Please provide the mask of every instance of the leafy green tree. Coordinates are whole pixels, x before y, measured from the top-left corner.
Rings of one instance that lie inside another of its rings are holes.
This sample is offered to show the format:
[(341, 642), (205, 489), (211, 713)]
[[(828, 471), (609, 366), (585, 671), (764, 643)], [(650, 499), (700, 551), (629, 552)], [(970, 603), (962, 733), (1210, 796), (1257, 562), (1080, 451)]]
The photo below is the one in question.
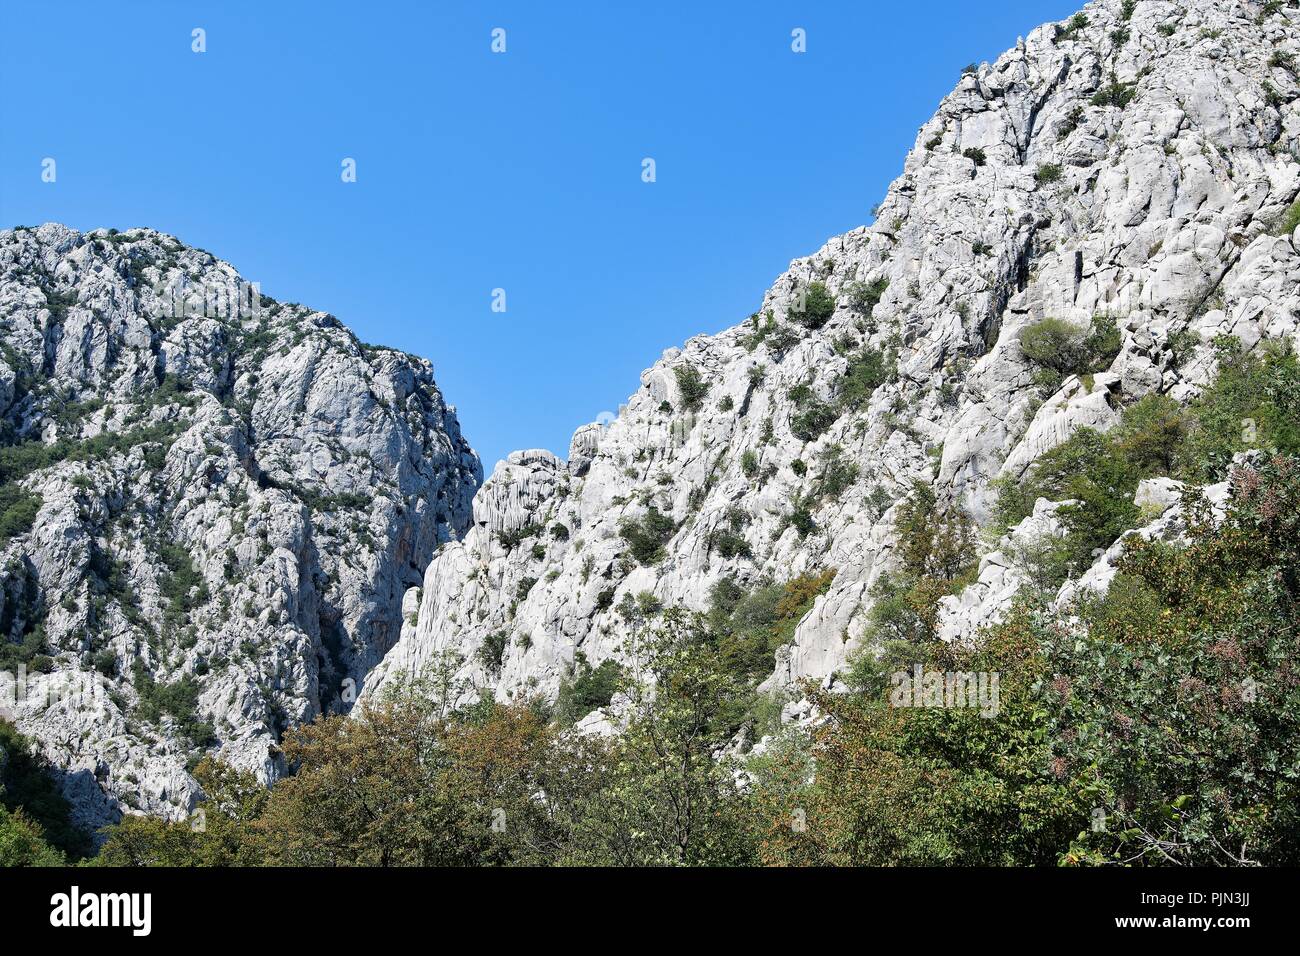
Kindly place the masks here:
[(625, 519), (619, 526), (620, 535), (626, 543), (631, 556), (639, 563), (645, 565), (655, 564), (662, 559), (664, 553), (663, 548), (676, 532), (677, 527), (671, 516), (663, 514), (655, 505), (650, 505), (642, 517), (635, 519)]
[(1255, 450), (1291, 455), (1300, 454), (1300, 362), (1286, 343), (1268, 343), (1255, 353), (1246, 353), (1237, 339), (1222, 337), (1213, 343), (1219, 371), (1214, 381), (1188, 408), (1190, 422), (1179, 477), (1212, 482), (1224, 479), (1235, 454)]
[(820, 572), (801, 575), (782, 584), (765, 582), (750, 590), (745, 590), (731, 577), (720, 579), (710, 592), (710, 608), (705, 620), (708, 643), (715, 648), (719, 664), (732, 674), (754, 684), (773, 670), (775, 650), (793, 640), (794, 630), (818, 597), (830, 588), (836, 573), (834, 569), (826, 569)]
[(682, 408), (687, 411), (697, 411), (701, 408), (703, 400), (709, 389), (709, 385), (694, 366), (687, 364), (676, 366), (673, 370), (681, 398)]
[(550, 745), (552, 731), (536, 709), (525, 703), (506, 708), (486, 700), (474, 709), (442, 715), (423, 680), (399, 688), (350, 717), (330, 716), (289, 733), (284, 749), (296, 772), (277, 783), (255, 825), (268, 862), (279, 865), (356, 866), (490, 865), (512, 862), (523, 847), (545, 847), (547, 853), (559, 853), (551, 806), (536, 799), (537, 794), (561, 790), (548, 784), (558, 765)]
[(32, 866), (49, 867), (65, 865), (65, 859), (62, 853), (47, 843), (42, 828), (21, 809), (12, 811), (0, 805), (0, 867), (25, 867)]
[(1300, 645), (1300, 459), (1278, 456), (1235, 471), (1227, 517), (1215, 522), (1204, 500), (1190, 503), (1189, 540), (1185, 546), (1132, 538), (1119, 568), (1123, 582), (1106, 598), (1083, 606), (1084, 635), (1059, 628), (1044, 646), (1054, 679), (1057, 768), (1062, 777), (1078, 779), (1081, 790), (1103, 814), (1108, 825), (1081, 832), (1066, 856), (1067, 862), (1205, 865), (1294, 865), (1300, 861), (1300, 786), (1296, 768), (1300, 744), (1300, 688), (1291, 675)]
[(822, 281), (812, 281), (803, 292), (802, 308), (793, 309), (788, 316), (791, 320), (808, 329), (815, 330), (825, 325), (833, 315), (835, 310), (835, 299)]
[(30, 492), (16, 483), (0, 484), (0, 546), (6, 545), (10, 539), (31, 530), (43, 502), (41, 494)]
[(129, 815), (104, 831), (105, 842), (92, 863), (97, 866), (130, 867), (172, 866), (239, 866), (260, 865), (266, 862), (261, 840), (253, 825), (258, 820), (269, 798), (269, 791), (252, 775), (206, 756), (196, 767), (193, 774), (206, 796), (187, 821), (167, 821), (153, 817)]
[(1087, 330), (1055, 318), (1046, 318), (1027, 327), (1020, 333), (1019, 344), (1024, 357), (1039, 368), (1038, 382), (1047, 390), (1054, 392), (1068, 375), (1084, 375), (1104, 370), (1112, 364), (1122, 345), (1122, 335), (1114, 320), (1105, 316), (1095, 316)]
[(941, 506), (931, 485), (917, 481), (896, 511), (894, 527), (899, 568), (882, 576), (873, 589), (869, 622), (860, 647), (850, 660), (849, 682), (873, 693), (879, 690), (885, 675), (907, 661), (919, 659), (917, 655), (937, 637), (939, 599), (961, 590), (970, 581), (976, 566), (974, 559), (974, 530), (968, 518), (958, 509)]
[(742, 794), (725, 762), (716, 757), (734, 734), (736, 714), (742, 713), (750, 695), (747, 684), (719, 664), (701, 617), (674, 609), (665, 612), (659, 625), (630, 651), (639, 679), (629, 685), (633, 708), (626, 730), (605, 744), (606, 752), (584, 795), (571, 806), (572, 843), (564, 862), (601, 865), (739, 865), (753, 859)]
[(578, 651), (574, 674), (561, 683), (555, 707), (555, 716), (562, 724), (569, 726), (594, 710), (609, 705), (624, 680), (622, 669), (615, 659), (607, 659), (595, 668), (591, 667), (584, 653)]
[(1038, 688), (1051, 675), (1038, 649), (1039, 625), (1023, 612), (996, 631), (980, 649), (971, 652), (935, 641), (920, 648), (914, 662), (930, 669), (993, 673), (999, 675), (998, 712), (991, 718), (975, 710), (892, 706), (884, 687), (857, 694), (834, 694), (808, 687), (826, 721), (814, 729), (807, 745), (785, 739), (770, 754), (751, 763), (753, 824), (762, 862), (783, 865), (1054, 865), (1071, 838), (1087, 820), (1087, 802), (1051, 771), (1052, 724)]

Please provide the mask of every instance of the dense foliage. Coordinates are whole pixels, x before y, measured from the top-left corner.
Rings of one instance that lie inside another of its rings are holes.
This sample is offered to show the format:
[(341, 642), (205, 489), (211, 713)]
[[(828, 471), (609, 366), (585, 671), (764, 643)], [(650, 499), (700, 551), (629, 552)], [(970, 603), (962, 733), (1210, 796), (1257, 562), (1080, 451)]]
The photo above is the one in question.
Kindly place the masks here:
[[(1008, 617), (971, 646), (949, 644), (936, 635), (937, 603), (972, 579), (975, 550), (971, 522), (919, 483), (893, 509), (896, 561), (873, 593), (869, 624), (845, 687), (802, 686), (821, 719), (803, 728), (776, 720), (785, 699), (759, 691), (776, 653), (835, 577), (831, 568), (781, 582), (720, 580), (705, 614), (664, 607), (648, 592), (617, 605), (631, 636), (620, 663), (577, 661), (554, 706), (525, 698), (505, 706), (456, 684), (456, 662), (445, 662), (349, 717), (331, 716), (287, 733), (283, 748), (292, 772), (271, 788), (209, 759), (194, 771), (206, 795), (198, 825), (131, 816), (109, 830), (94, 863), (138, 865), (735, 865), (1235, 865), (1300, 863), (1300, 436), (1297, 361), (1283, 349), (1246, 357), (1230, 343), (1217, 343), (1220, 376), (1186, 407), (1154, 395), (1130, 406), (1109, 433), (1082, 430), (1002, 493), (1009, 519), (1039, 495), (1074, 498), (1060, 544), (1033, 557), (1043, 590), (1027, 589)], [(20, 738), (1, 724), (0, 863), (39, 864), (78, 858), (85, 850), (47, 773)], [(1109, 592), (1054, 607), (1055, 583), (1144, 517), (1130, 502), (1138, 480), (1153, 475), (1230, 482), (1218, 506), (1192, 487), (1183, 497), (1181, 540), (1126, 538)], [(899, 694), (900, 677), (968, 675), (992, 692), (978, 706)], [(157, 685), (146, 693), (157, 719), (185, 720), (187, 688)], [(578, 735), (571, 725), (600, 706), (616, 733)], [(672, 526), (645, 533), (646, 558)]]
[(1025, 328), (1020, 336), (1019, 343), (1022, 355), (1037, 367), (1036, 381), (1050, 392), (1056, 390), (1067, 376), (1088, 374), (1102, 371), (1111, 365), (1123, 344), (1121, 334), (1114, 320), (1104, 316), (1095, 316), (1088, 329), (1082, 329), (1056, 318), (1046, 318)]
[(1161, 475), (1194, 482), (1215, 482), (1225, 478), (1235, 455), (1252, 451), (1300, 455), (1300, 363), (1288, 349), (1267, 346), (1259, 355), (1243, 354), (1234, 338), (1214, 343), (1220, 371), (1212, 385), (1185, 407), (1164, 395), (1152, 394), (1125, 409), (1119, 424), (1104, 434), (1088, 427), (1078, 429), (1069, 440), (1041, 456), (1022, 479), (1000, 482), (996, 518), (999, 527), (1011, 526), (1032, 512), (1036, 499), (1071, 502), (1058, 512), (1068, 530), (1065, 538), (1052, 542), (1042, 558), (1045, 582), (1057, 584), (1091, 564), (1097, 551), (1109, 547), (1123, 531), (1139, 524), (1140, 513), (1132, 498), (1140, 480)]

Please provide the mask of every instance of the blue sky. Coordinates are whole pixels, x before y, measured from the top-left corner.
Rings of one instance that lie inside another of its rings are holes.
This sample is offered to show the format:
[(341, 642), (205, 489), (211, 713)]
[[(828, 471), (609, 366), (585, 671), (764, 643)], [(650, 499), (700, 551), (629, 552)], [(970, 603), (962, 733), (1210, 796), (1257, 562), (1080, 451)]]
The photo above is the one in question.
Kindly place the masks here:
[[(835, 235), (867, 222), (917, 133), (968, 62), (993, 59), (1035, 25), (1071, 15), (1082, 0), (875, 2), (556, 2), (210, 0), (4, 0), (0, 20), (0, 209), (0, 226), (58, 221), (80, 228), (154, 226), (230, 261), (268, 294), (334, 313), (364, 339), (426, 356), (486, 468), (514, 448), (547, 447), (564, 456), (573, 429), (623, 402), (664, 348), (742, 321), (787, 264)], [(57, 159), (57, 183), (40, 181), (44, 157)], [(357, 160), (357, 183), (339, 178), (343, 157)], [(790, 51), (794, 28), (807, 30), (807, 53)], [(191, 52), (191, 30), (206, 30), (207, 52)], [(506, 53), (491, 52), (491, 30), (505, 29)], [(644, 157), (656, 160), (657, 182), (641, 182)], [(506, 313), (490, 310), (494, 288), (506, 289)]]

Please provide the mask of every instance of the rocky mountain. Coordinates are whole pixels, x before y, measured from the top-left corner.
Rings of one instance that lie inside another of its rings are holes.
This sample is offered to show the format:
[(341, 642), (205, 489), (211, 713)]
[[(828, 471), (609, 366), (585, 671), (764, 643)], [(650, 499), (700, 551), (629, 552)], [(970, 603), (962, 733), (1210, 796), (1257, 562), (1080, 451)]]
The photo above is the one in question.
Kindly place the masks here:
[[(1215, 342), (1233, 336), (1246, 350), (1297, 337), (1300, 275), (1300, 8), (1277, 0), (1097, 0), (1071, 19), (1039, 28), (992, 64), (971, 66), (920, 133), (872, 222), (793, 262), (740, 325), (666, 351), (616, 416), (577, 429), (565, 460), (543, 449), (512, 453), (486, 481), (425, 361), (360, 342), (331, 316), (264, 298), (225, 263), (151, 230), (78, 232), (56, 225), (0, 231), (0, 706), (60, 769), (80, 820), (100, 823), (127, 808), (178, 818), (194, 805), (193, 761), (211, 752), (268, 780), (284, 771), (277, 746), (284, 729), (435, 668), (473, 697), (560, 699), (584, 729), (609, 731), (620, 716), (607, 695), (572, 691), (630, 656), (630, 640), (653, 607), (760, 609), (780, 645), (745, 672), (786, 721), (808, 713), (801, 682), (843, 689), (851, 660), (874, 646), (889, 579), (910, 559), (901, 533), (922, 500), (975, 559), (931, 605), (938, 635), (971, 641), (1037, 579), (1026, 554), (1068, 533), (1069, 502), (1032, 494), (1009, 522), (1003, 500), (1084, 427), (1110, 433), (1147, 396), (1192, 403), (1219, 370)], [(1136, 534), (1175, 538), (1184, 532), (1180, 483), (1157, 476), (1123, 492)], [(1120, 547), (1110, 535), (1049, 588), (1059, 603), (1109, 584)], [(1227, 488), (1207, 480), (1210, 507), (1222, 507)]]
[[(1023, 583), (1016, 544), (1056, 533), (1059, 502), (1044, 500), (1005, 539), (990, 531), (998, 480), (1016, 480), (1082, 425), (1106, 432), (1135, 401), (1154, 392), (1187, 402), (1214, 374), (1213, 340), (1231, 334), (1251, 349), (1265, 339), (1295, 338), (1300, 307), (1300, 236), (1297, 232), (1300, 12), (1293, 3), (1242, 0), (1097, 0), (1068, 21), (1040, 27), (993, 63), (970, 67), (924, 127), (870, 225), (836, 237), (780, 275), (746, 322), (666, 351), (614, 419), (578, 429), (565, 460), (540, 449), (513, 453), (478, 490), (469, 533), (440, 547), (419, 588), (408, 592), (401, 638), (366, 685), (368, 694), (436, 662), (453, 664), (462, 680), (503, 700), (539, 693), (551, 697), (604, 660), (621, 660), (637, 614), (627, 598), (703, 610), (721, 582), (744, 591), (768, 582), (815, 581), (822, 592), (774, 658), (765, 686), (791, 717), (800, 710), (792, 685), (809, 677), (834, 688), (867, 633), (878, 583), (897, 563), (899, 503), (919, 486), (984, 530), (978, 580), (939, 603), (939, 627), (948, 639), (967, 638), (1005, 609)], [(1150, 534), (1178, 533), (1171, 488), (1143, 485)], [(1030, 330), (1093, 346), (1053, 366), (1025, 337)], [(1082, 579), (1104, 588), (1107, 554)]]
[(210, 254), (148, 229), (77, 231), (49, 224), (0, 233), (0, 707), (64, 774), (63, 785), (81, 822), (99, 825), (129, 808), (177, 818), (191, 810), (196, 787), (186, 768), (207, 751), (269, 780), (281, 770), (276, 744), (286, 727), (350, 705), (366, 675), (400, 636), (403, 593), (418, 581), (437, 547), (465, 531), (482, 469), (436, 385), (427, 361), (360, 342), (331, 315), (273, 301)]

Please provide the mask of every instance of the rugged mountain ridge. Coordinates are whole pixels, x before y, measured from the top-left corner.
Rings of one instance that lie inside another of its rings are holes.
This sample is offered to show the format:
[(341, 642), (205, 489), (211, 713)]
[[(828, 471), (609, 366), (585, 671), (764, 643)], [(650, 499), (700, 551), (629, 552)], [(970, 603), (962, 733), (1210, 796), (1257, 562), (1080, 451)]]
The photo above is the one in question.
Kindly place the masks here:
[[(197, 787), (185, 768), (207, 751), (273, 779), (282, 730), (438, 663), (451, 663), (473, 695), (552, 697), (601, 661), (622, 659), (644, 594), (660, 604), (704, 609), (720, 583), (806, 582), (817, 596), (774, 658), (763, 686), (792, 719), (805, 712), (794, 686), (808, 677), (839, 688), (849, 658), (866, 641), (878, 583), (898, 565), (900, 504), (918, 484), (989, 529), (997, 479), (1018, 478), (1083, 424), (1105, 432), (1144, 394), (1188, 400), (1215, 374), (1213, 339), (1231, 334), (1248, 347), (1296, 336), (1300, 271), (1298, 128), (1300, 13), (1292, 4), (1209, 0), (1103, 0), (1072, 20), (1040, 28), (995, 62), (970, 69), (926, 125), (870, 225), (836, 238), (780, 275), (748, 321), (665, 352), (617, 416), (576, 431), (566, 461), (542, 449), (512, 453), (487, 481), (423, 360), (362, 344), (329, 315), (248, 295), (233, 267), (152, 230), (78, 232), (56, 225), (0, 231), (0, 705), (55, 763), (82, 823), (104, 823), (125, 808), (179, 818), (192, 806)], [(1025, 582), (1016, 551), (1059, 530), (1058, 502), (1043, 500), (1002, 538), (988, 534), (974, 582), (939, 602), (939, 630), (950, 640), (967, 640), (1002, 613)], [(1086, 333), (1098, 316), (1114, 327), (1104, 364), (1045, 384), (1022, 336), (1048, 317)], [(1179, 535), (1178, 488), (1162, 479), (1139, 488), (1149, 536)], [(1117, 552), (1112, 547), (1059, 592), (1106, 587)], [(204, 301), (215, 290), (255, 314), (214, 313)], [(582, 726), (609, 729), (597, 714)]]
[[(779, 276), (749, 321), (665, 352), (614, 420), (579, 428), (565, 461), (543, 450), (516, 452), (500, 463), (474, 499), (474, 523), (464, 539), (443, 545), (408, 599), (402, 638), (368, 681), (367, 692), (449, 659), (466, 683), (501, 698), (555, 693), (584, 668), (621, 656), (633, 624), (624, 600), (649, 591), (661, 604), (703, 609), (717, 583), (729, 577), (742, 586), (835, 572), (831, 583), (777, 654), (766, 687), (779, 696), (804, 677), (835, 686), (867, 628), (874, 586), (894, 564), (898, 505), (915, 481), (987, 526), (997, 478), (1016, 478), (1082, 424), (1104, 431), (1136, 400), (1155, 391), (1188, 400), (1214, 375), (1213, 339), (1230, 334), (1252, 349), (1265, 339), (1294, 339), (1299, 312), (1300, 238), (1280, 226), (1300, 190), (1296, 58), (1300, 53), (1300, 12), (1293, 4), (1219, 0), (1100, 0), (1071, 20), (1038, 28), (995, 62), (970, 69), (924, 127), (871, 225), (835, 238)], [(1104, 368), (1066, 377), (1047, 392), (1020, 343), (1025, 329), (1049, 317), (1086, 331), (1097, 315), (1113, 325), (1117, 340)], [(1005, 609), (1021, 584), (1006, 540), (990, 543), (976, 583), (942, 603), (940, 626), (949, 639), (967, 638)], [(1045, 502), (1012, 536), (1053, 534), (1054, 502)], [(1155, 509), (1147, 534), (1178, 533), (1167, 494)], [(1104, 587), (1107, 555), (1082, 578)]]
[(227, 263), (153, 230), (76, 232), (59, 224), (0, 231), (0, 511), (1, 708), (59, 769), (79, 821), (93, 826), (115, 818), (123, 807), (177, 818), (191, 810), (197, 787), (185, 768), (209, 751), (268, 780), (282, 770), (277, 745), (282, 730), (326, 710), (348, 708), (366, 675), (400, 635), (402, 595), (419, 577), (438, 545), (464, 532), (482, 470), (424, 359), (363, 344), (331, 315), (265, 298)]

